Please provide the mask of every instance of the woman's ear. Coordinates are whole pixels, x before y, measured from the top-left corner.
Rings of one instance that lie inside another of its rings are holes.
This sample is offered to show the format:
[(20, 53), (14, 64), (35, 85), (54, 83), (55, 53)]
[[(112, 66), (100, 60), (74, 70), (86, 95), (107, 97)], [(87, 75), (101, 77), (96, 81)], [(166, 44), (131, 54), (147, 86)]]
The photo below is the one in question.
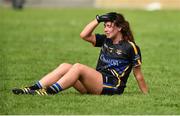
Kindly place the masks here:
[(121, 31), (122, 28), (120, 27), (118, 27), (118, 31)]

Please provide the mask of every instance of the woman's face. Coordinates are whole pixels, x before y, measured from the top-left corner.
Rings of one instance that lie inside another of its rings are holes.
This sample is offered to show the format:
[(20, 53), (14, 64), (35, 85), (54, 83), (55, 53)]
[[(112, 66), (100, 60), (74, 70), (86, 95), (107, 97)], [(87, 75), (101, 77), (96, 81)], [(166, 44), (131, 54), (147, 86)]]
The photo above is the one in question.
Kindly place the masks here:
[(116, 26), (113, 22), (105, 22), (104, 25), (104, 33), (106, 34), (107, 38), (109, 38), (113, 39), (117, 37), (117, 33), (118, 35), (120, 31), (120, 28)]

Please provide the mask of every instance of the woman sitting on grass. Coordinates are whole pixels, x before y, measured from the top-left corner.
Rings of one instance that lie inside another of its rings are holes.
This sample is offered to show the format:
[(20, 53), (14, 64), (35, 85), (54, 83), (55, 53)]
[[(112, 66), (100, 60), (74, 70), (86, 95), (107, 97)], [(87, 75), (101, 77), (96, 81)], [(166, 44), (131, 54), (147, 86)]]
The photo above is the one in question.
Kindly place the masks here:
[[(16, 88), (11, 91), (15, 94), (32, 94), (47, 95), (51, 95), (56, 94), (71, 87), (73, 87), (81, 93), (84, 93), (100, 95), (110, 95), (119, 94), (119, 95), (123, 93), (126, 86), (127, 80), (132, 69), (133, 69), (133, 73), (136, 79), (138, 84), (141, 91), (146, 94), (148, 91), (148, 89), (141, 71), (141, 56), (139, 47), (135, 43), (129, 24), (125, 19), (122, 14), (114, 13), (116, 12), (112, 12), (99, 16), (97, 14), (96, 18), (87, 25), (80, 34), (81, 38), (91, 43), (96, 47), (100, 47), (101, 49), (96, 69), (90, 67), (79, 63), (73, 64), (64, 63), (60, 65), (54, 70), (45, 76), (35, 84), (33, 86), (22, 88)], [(94, 29), (102, 22), (104, 22), (104, 34), (93, 34)]]

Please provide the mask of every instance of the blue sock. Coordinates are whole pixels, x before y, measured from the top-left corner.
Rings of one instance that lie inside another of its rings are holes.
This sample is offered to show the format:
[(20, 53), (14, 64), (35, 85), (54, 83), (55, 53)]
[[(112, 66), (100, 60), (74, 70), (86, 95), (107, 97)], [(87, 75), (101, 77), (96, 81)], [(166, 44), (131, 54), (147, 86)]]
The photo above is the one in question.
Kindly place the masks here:
[(42, 90), (42, 86), (39, 81), (36, 83), (40, 90), (41, 88)]
[(47, 88), (47, 93), (51, 94), (55, 94), (63, 90), (61, 86), (57, 83), (56, 83), (51, 86)]

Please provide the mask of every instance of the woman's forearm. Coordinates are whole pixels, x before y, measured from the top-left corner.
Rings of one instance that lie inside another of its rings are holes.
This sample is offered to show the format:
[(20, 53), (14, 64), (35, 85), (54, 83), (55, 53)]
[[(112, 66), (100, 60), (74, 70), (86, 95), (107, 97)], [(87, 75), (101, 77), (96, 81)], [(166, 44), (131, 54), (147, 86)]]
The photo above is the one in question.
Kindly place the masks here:
[(137, 81), (139, 87), (141, 91), (145, 94), (149, 93), (148, 92), (148, 88), (146, 83), (144, 79), (143, 73), (141, 71), (141, 67), (140, 66), (138, 67), (133, 68), (134, 75)]
[(148, 92), (148, 88), (143, 77), (139, 77), (141, 78), (138, 80), (137, 79), (139, 87), (141, 91), (145, 94), (149, 93)]
[(96, 19), (95, 19), (92, 21), (88, 24), (87, 24), (80, 34), (80, 37), (84, 39), (85, 39), (92, 35), (92, 33), (96, 27), (97, 27), (98, 23)]

